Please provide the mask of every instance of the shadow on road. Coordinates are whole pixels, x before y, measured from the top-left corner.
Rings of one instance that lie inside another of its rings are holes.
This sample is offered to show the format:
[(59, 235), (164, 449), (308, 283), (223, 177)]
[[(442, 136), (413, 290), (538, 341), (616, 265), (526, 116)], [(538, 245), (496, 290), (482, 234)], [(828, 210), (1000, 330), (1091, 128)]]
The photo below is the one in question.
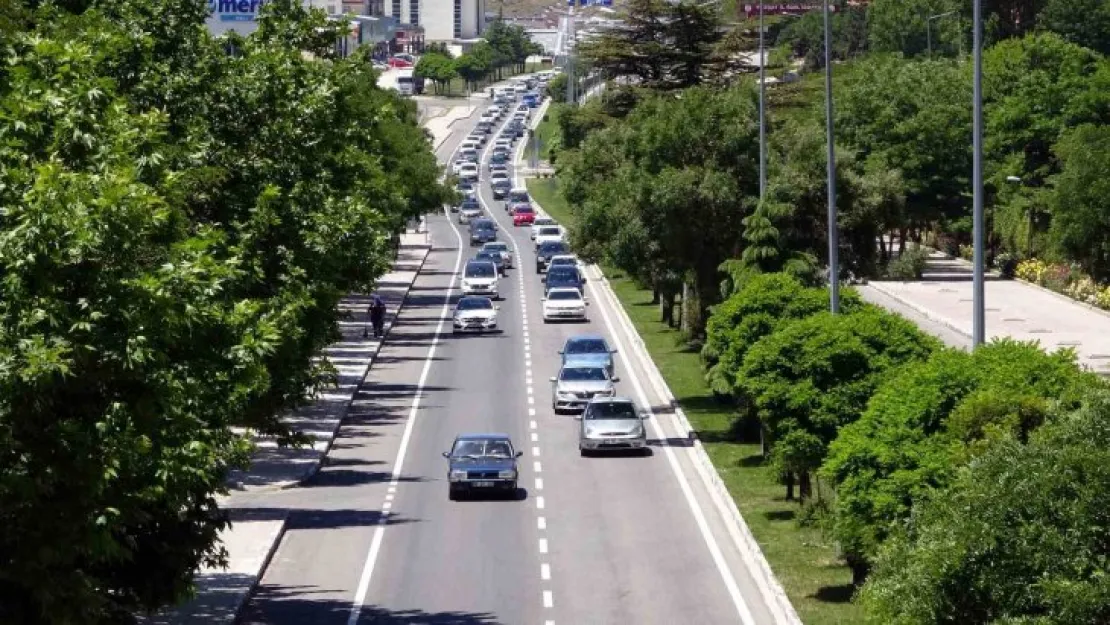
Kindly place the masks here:
[[(352, 604), (349, 600), (340, 600), (335, 598), (342, 591), (320, 589), (309, 586), (295, 586), (263, 585), (258, 588), (254, 598), (244, 609), (237, 623), (241, 625), (309, 625), (345, 623), (350, 615)], [(455, 611), (431, 612), (420, 610), (391, 610), (368, 604), (362, 608), (358, 621), (363, 624), (424, 625), (496, 625), (500, 622), (492, 613)]]

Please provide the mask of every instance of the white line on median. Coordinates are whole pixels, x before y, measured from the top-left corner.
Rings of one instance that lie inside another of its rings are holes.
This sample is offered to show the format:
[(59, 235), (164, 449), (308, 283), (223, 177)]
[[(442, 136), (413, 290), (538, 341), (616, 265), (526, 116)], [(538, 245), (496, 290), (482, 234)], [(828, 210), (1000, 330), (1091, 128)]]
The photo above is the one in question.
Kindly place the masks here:
[[(717, 541), (709, 527), (705, 514), (694, 496), (692, 488), (671, 447), (664, 445), (662, 449), (674, 474), (722, 579), (740, 617), (744, 625), (755, 625), (754, 620)], [(641, 404), (652, 415), (651, 426), (657, 438), (666, 439), (657, 421), (657, 416), (650, 408), (651, 404), (631, 362), (627, 362), (628, 357), (619, 335), (604, 305), (598, 305), (604, 321), (616, 345), (618, 353), (626, 360), (625, 367)], [(595, 281), (588, 281), (586, 287), (593, 292), (595, 301), (601, 301)]]

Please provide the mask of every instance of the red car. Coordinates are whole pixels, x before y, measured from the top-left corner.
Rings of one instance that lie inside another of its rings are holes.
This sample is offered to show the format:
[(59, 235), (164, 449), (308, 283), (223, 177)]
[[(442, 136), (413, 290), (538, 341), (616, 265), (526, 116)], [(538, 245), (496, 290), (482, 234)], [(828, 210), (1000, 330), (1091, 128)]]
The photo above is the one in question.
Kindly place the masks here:
[(514, 226), (531, 225), (534, 221), (536, 216), (533, 207), (529, 204), (516, 204), (511, 207), (511, 212)]

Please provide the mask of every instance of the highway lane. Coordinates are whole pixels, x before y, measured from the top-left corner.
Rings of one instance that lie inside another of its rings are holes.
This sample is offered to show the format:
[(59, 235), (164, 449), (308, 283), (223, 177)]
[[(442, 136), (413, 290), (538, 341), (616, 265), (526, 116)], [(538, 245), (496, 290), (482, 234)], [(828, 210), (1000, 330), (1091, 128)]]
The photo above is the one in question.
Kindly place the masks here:
[[(525, 307), (529, 314), (533, 376), (540, 435), (546, 454), (542, 462), (548, 506), (545, 520), (549, 541), (553, 596), (559, 598), (552, 617), (560, 623), (768, 623), (774, 620), (740, 549), (732, 541), (725, 523), (716, 510), (689, 457), (688, 441), (669, 415), (661, 414), (648, 424), (653, 453), (649, 458), (626, 455), (580, 458), (577, 449), (577, 422), (573, 416), (555, 415), (550, 406), (550, 379), (559, 367), (558, 350), (570, 335), (595, 332), (631, 348), (632, 335), (620, 332), (614, 303), (592, 293), (589, 323), (544, 324), (540, 313), (542, 285), (534, 270), (534, 249), (526, 228), (514, 228), (500, 201), (495, 201), (485, 180), (479, 189), (484, 202), (508, 239), (516, 242), (519, 266), (526, 268)], [(665, 405), (665, 399), (648, 387), (646, 371), (628, 358), (627, 348), (618, 361), (618, 392), (650, 407)], [(629, 374), (634, 374), (643, 391), (638, 393)]]

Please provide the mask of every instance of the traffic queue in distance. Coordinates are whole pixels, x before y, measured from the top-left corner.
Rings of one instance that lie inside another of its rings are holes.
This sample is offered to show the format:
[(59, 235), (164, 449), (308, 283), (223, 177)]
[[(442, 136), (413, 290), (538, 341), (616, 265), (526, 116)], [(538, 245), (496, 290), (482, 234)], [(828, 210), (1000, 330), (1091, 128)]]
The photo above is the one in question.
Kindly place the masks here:
[[(509, 88), (494, 91), (494, 104), (484, 112), (474, 131), (459, 148), (458, 157), (450, 166), (462, 201), (449, 209), (459, 224), (467, 225), (469, 246), (478, 250), (464, 265), (461, 277), (462, 296), (457, 302), (453, 317), (453, 333), (501, 332), (496, 318), (502, 297), (499, 282), (512, 269), (523, 267), (527, 259), (514, 257), (513, 246), (501, 239), (497, 221), (485, 212), (478, 196), (481, 180), (488, 180), (492, 194), (511, 218), (514, 228), (528, 227), (536, 273), (544, 289), (541, 301), (543, 323), (589, 322), (585, 268), (568, 246), (565, 229), (547, 215), (538, 213), (526, 189), (512, 183), (513, 151), (525, 132), (533, 110), (542, 98), (527, 98), (534, 88), (528, 78)], [(616, 395), (615, 350), (602, 334), (584, 333), (570, 336), (559, 351), (559, 372), (550, 379), (552, 413), (573, 412), (577, 421), (579, 453), (583, 456), (609, 451), (630, 451), (650, 455), (644, 422), (650, 413), (642, 412), (632, 399)], [(519, 452), (507, 433), (459, 434), (444, 455), (448, 462), (449, 497), (453, 499), (482, 492), (517, 495)], [(481, 156), (493, 140), (485, 163)]]

